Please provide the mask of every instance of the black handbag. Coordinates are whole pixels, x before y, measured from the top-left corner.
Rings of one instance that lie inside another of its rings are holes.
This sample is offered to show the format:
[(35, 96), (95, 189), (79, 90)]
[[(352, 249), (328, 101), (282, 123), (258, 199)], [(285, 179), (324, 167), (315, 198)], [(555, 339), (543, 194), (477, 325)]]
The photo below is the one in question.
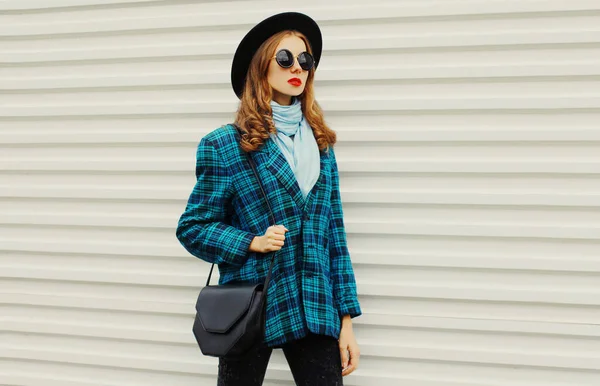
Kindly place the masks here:
[[(266, 300), (267, 290), (275, 260), (277, 252), (273, 251), (270, 266), (264, 283), (255, 284), (239, 283), (229, 283), (221, 285), (210, 285), (210, 280), (214, 267), (213, 262), (205, 287), (200, 291), (196, 305), (196, 315), (192, 330), (203, 355), (218, 357), (242, 357), (250, 348), (262, 343), (264, 332)], [(274, 215), (257, 173), (256, 168), (251, 156), (247, 154), (248, 159), (269, 208), (272, 224), (276, 224)]]

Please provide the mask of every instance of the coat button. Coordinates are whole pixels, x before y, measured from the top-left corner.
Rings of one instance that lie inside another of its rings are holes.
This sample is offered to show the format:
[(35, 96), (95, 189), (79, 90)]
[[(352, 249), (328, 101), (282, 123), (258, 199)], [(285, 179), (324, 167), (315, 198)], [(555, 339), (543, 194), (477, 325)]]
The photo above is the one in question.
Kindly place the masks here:
[(303, 219), (306, 221), (310, 219), (310, 216), (306, 213), (305, 212)]

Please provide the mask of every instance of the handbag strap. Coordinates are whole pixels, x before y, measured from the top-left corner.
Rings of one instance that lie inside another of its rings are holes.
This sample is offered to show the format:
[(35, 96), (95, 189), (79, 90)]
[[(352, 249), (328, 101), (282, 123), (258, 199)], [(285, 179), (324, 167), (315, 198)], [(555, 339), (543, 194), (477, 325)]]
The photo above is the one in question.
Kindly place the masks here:
[[(263, 187), (260, 179), (256, 170), (256, 166), (252, 157), (249, 153), (246, 153), (247, 159), (256, 178), (260, 189), (267, 205), (269, 210), (269, 213), (271, 218), (271, 222), (273, 225), (277, 224), (275, 218), (274, 214), (271, 207), (265, 191)], [(270, 265), (267, 276), (265, 280), (264, 288), (266, 292), (266, 290), (270, 281), (273, 267), (275, 262), (276, 252), (278, 251), (273, 251)], [(210, 285), (209, 284), (215, 264), (213, 263), (210, 270), (207, 280), (206, 286)], [(240, 140), (240, 127), (234, 123), (233, 125), (236, 130), (236, 137)]]

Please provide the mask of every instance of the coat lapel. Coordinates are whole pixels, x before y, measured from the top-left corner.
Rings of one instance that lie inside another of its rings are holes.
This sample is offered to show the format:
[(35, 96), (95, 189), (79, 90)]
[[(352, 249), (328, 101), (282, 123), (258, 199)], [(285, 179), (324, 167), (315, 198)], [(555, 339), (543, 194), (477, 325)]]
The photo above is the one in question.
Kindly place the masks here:
[(330, 161), (329, 154), (321, 151), (320, 154), (320, 173), (318, 178), (315, 184), (309, 193), (306, 199), (305, 209), (310, 208), (314, 197), (316, 193), (320, 188), (325, 178), (325, 174), (330, 173)]
[(320, 174), (318, 180), (306, 199), (303, 196), (296, 178), (289, 164), (280, 150), (271, 138), (265, 141), (264, 146), (252, 155), (259, 169), (263, 166), (265, 170), (274, 175), (292, 198), (295, 203), (301, 211), (310, 204), (311, 198), (320, 185), (325, 169), (329, 164), (329, 155), (321, 152), (320, 161)]

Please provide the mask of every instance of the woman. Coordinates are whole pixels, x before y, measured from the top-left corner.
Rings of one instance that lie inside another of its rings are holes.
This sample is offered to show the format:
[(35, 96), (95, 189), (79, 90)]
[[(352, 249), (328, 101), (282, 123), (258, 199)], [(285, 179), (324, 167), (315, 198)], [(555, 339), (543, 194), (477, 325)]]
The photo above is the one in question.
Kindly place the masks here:
[[(224, 125), (203, 137), (197, 149), (196, 184), (178, 224), (177, 237), (185, 248), (196, 257), (219, 266), (220, 284), (235, 282), (261, 283), (265, 280), (270, 261), (265, 254), (276, 250), (277, 256), (267, 294), (266, 317), (264, 341), (243, 359), (219, 358), (218, 386), (262, 385), (272, 348), (282, 348), (297, 385), (343, 385), (342, 377), (356, 370), (359, 360), (359, 349), (354, 335), (351, 318), (361, 315), (354, 275), (347, 246), (340, 195), (337, 163), (332, 146), (336, 141), (336, 135), (324, 122), (322, 112), (313, 97), (313, 79), (321, 54), (321, 33), (315, 21), (301, 13), (282, 13), (263, 20), (244, 37), (235, 53), (231, 75), (233, 90), (241, 100), (235, 121), (242, 135), (237, 138), (235, 125)], [(252, 157), (278, 224), (270, 224), (268, 207), (246, 157), (246, 152)]]

